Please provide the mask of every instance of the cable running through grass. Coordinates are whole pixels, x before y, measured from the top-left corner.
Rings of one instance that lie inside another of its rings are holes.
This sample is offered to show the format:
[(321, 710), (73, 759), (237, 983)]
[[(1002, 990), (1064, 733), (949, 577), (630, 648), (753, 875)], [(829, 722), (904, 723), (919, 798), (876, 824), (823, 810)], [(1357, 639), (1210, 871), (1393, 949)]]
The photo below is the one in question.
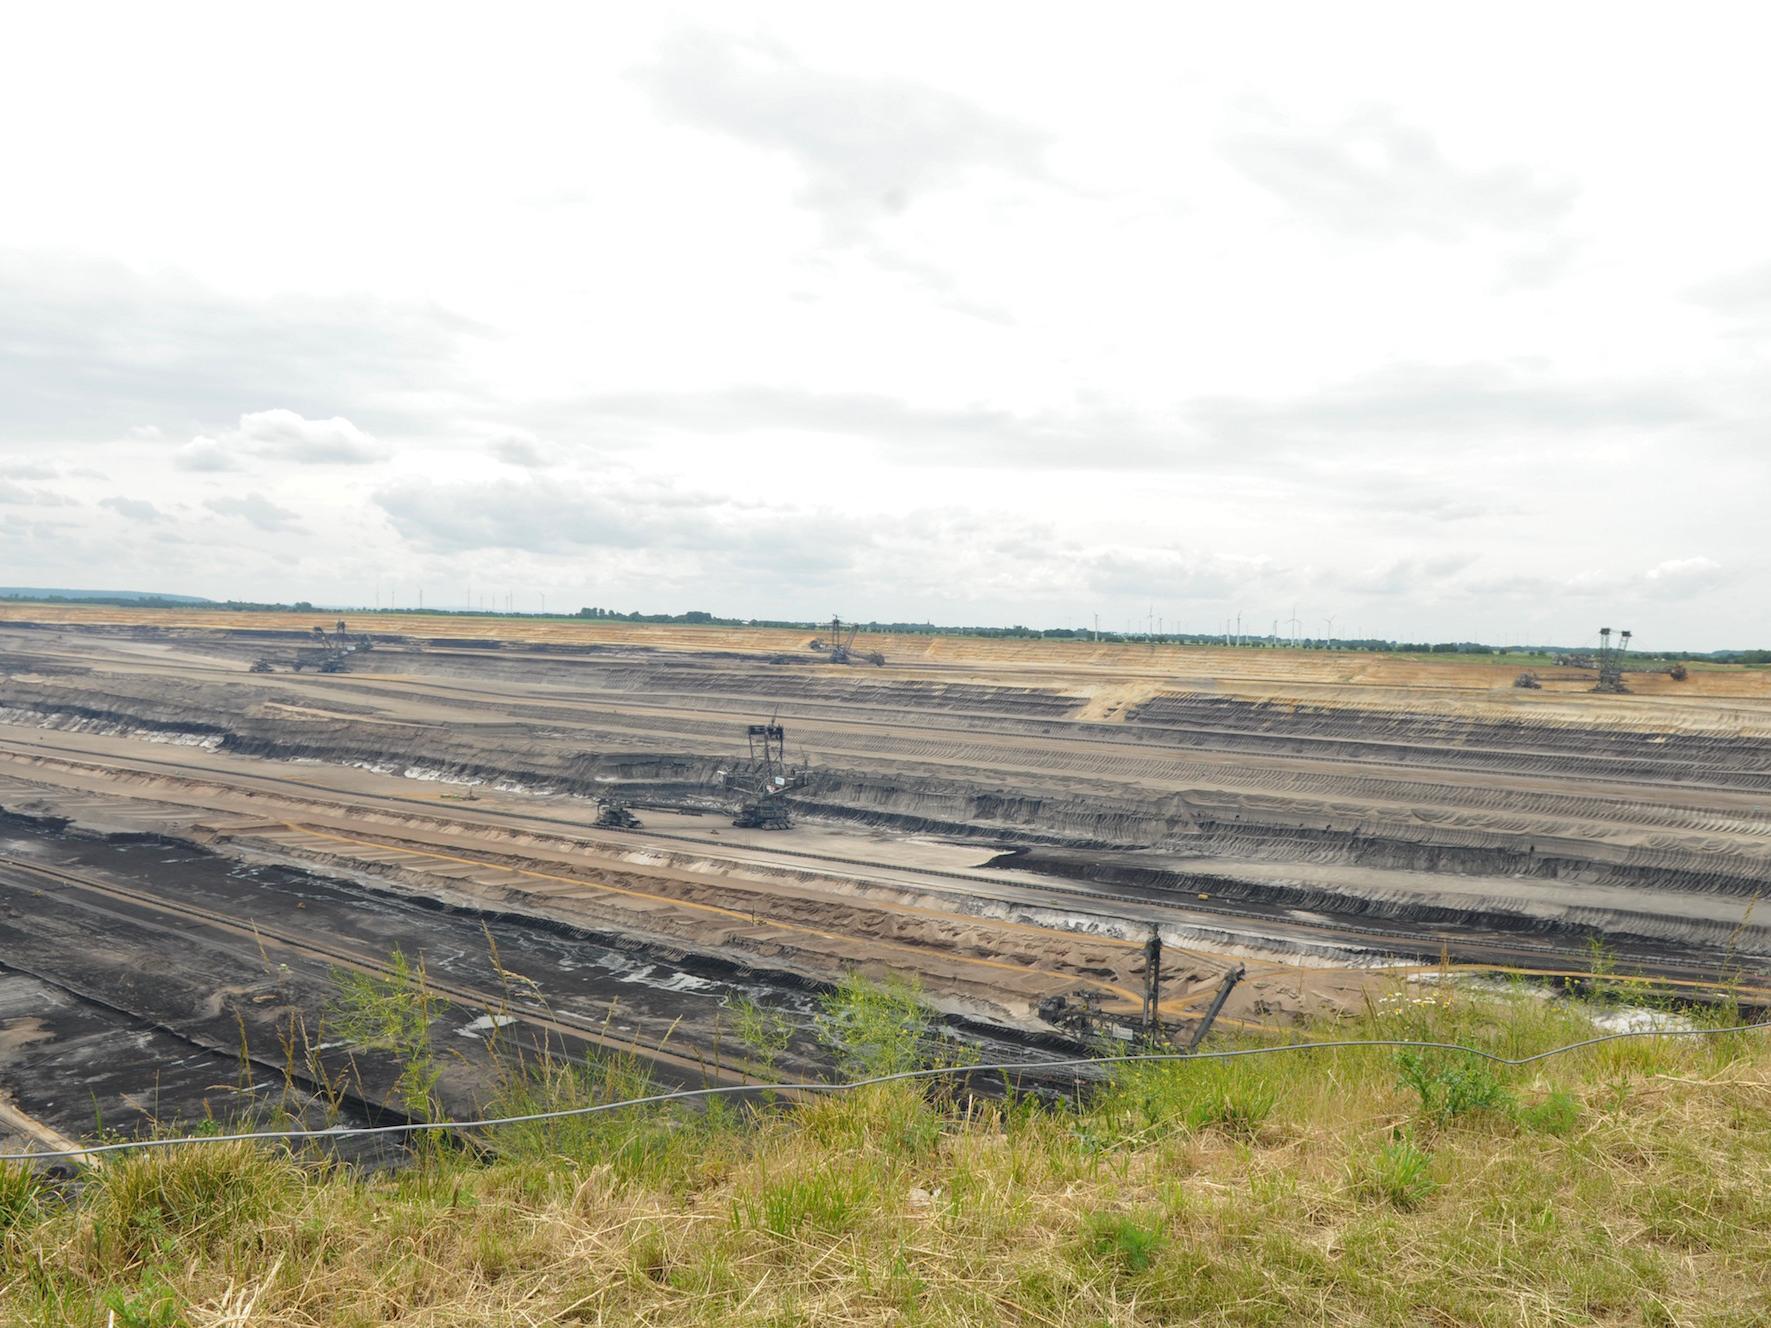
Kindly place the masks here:
[(1437, 1050), (1464, 1054), (1509, 1067), (1519, 1067), (1589, 1047), (1627, 1039), (1661, 1037), (1701, 1037), (1771, 1030), (1771, 1019), (1754, 1023), (1718, 1028), (1632, 1030), (1603, 1035), (1515, 1058), (1461, 1044), (1393, 1039), (1310, 1042), (1206, 1052), (1147, 1053), (1128, 1056), (1100, 1056), (920, 1069), (837, 1083), (810, 1082), (720, 1086), (678, 1090), (612, 1102), (501, 1117), (454, 1121), (416, 1121), (395, 1125), (197, 1135), (104, 1144), (81, 1148), (0, 1154), (0, 1162), (38, 1161), (81, 1157), (133, 1150), (245, 1141), (319, 1141), (426, 1132), (485, 1129), (591, 1115), (637, 1107), (732, 1095), (793, 1092), (841, 1093), (894, 1082), (937, 1078), (957, 1074), (1009, 1074), (1094, 1066), (1234, 1059), (1291, 1052), (1361, 1049)]

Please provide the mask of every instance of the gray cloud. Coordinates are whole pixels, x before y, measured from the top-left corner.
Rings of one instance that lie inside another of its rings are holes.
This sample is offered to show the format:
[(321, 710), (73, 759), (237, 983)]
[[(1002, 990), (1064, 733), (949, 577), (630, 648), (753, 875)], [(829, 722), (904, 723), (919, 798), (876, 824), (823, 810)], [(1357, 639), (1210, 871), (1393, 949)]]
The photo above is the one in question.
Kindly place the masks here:
[[(1016, 412), (978, 404), (929, 408), (881, 394), (816, 392), (756, 386), (697, 393), (612, 394), (583, 399), (552, 411), (562, 423), (595, 422), (604, 436), (642, 442), (661, 429), (706, 435), (776, 430), (825, 434), (871, 442), (893, 460), (956, 465), (1013, 464), (1024, 467), (1106, 470), (1234, 470), (1258, 455), (1331, 447), (1339, 463), (1346, 447), (1442, 447), (1450, 443), (1492, 445), (1548, 432), (1659, 428), (1701, 420), (1704, 412), (1679, 389), (1651, 383), (1625, 386), (1562, 380), (1540, 371), (1500, 363), (1452, 366), (1403, 365), (1311, 394), (1291, 398), (1205, 397), (1161, 413), (1085, 403), (1071, 408)], [(1446, 499), (1445, 516), (1476, 515), (1466, 504)], [(1369, 473), (1375, 487), (1384, 488), (1382, 475)]]
[(1745, 569), (1726, 565), (1701, 554), (1664, 561), (1647, 569), (1579, 570), (1561, 576), (1522, 574), (1464, 580), (1458, 587), (1461, 592), (1480, 598), (1508, 597), (1527, 600), (1551, 600), (1562, 597), (1591, 598), (1629, 605), (1640, 601), (1693, 599), (1743, 579)]
[(120, 264), (51, 261), (38, 254), (0, 253), (0, 442), (114, 438), (163, 425), (178, 434), (208, 421), (243, 416), (274, 400), (311, 417), (347, 412), (352, 418), (391, 423), (432, 418), (463, 398), (456, 348), (479, 329), (444, 310), (375, 300), (289, 296), (254, 301), (226, 297), (174, 276), (143, 276)]
[[(805, 601), (806, 595), (941, 600), (953, 597), (961, 566), (966, 592), (1025, 596), (1029, 584), (1080, 584), (1087, 576), (1130, 574), (1110, 556), (1097, 568), (1058, 540), (1010, 532), (986, 514), (924, 510), (858, 525), (846, 514), (806, 508), (761, 507), (630, 479), (596, 485), (528, 479), (474, 485), (410, 481), (380, 489), (373, 497), (399, 535), (430, 555), (457, 556), (490, 552), (566, 556), (598, 567), (643, 568), (650, 582), (733, 603), (759, 604), (757, 612), (780, 612), (767, 606)], [(1182, 585), (1185, 571), (1175, 559), (1161, 564)]]
[(59, 478), (62, 472), (59, 467), (34, 462), (20, 461), (0, 461), (0, 478), (19, 480), (46, 480)]
[(850, 562), (848, 527), (840, 518), (756, 507), (640, 479), (626, 479), (592, 488), (573, 482), (529, 478), (478, 484), (402, 481), (375, 491), (372, 501), (384, 511), (398, 534), (430, 552), (446, 553), (501, 549), (553, 555), (595, 548), (633, 553), (717, 554), (726, 565), (805, 569), (813, 566), (840, 569)]
[(487, 444), (487, 450), (497, 459), (506, 464), (526, 469), (540, 469), (556, 464), (556, 458), (553, 450), (530, 436), (514, 434), (493, 440)]
[(1696, 302), (1722, 313), (1735, 316), (1771, 315), (1771, 262), (1758, 267), (1705, 281), (1690, 291), (1690, 297)]
[(1446, 590), (1448, 583), (1477, 562), (1477, 556), (1469, 553), (1449, 553), (1444, 555), (1405, 558), (1349, 575), (1333, 578), (1341, 589), (1357, 594), (1380, 596), (1429, 596)]
[(295, 525), (298, 519), (295, 513), (273, 503), (260, 494), (243, 495), (209, 499), (205, 504), (208, 509), (220, 515), (241, 518), (258, 529), (269, 532), (281, 531)]
[(199, 435), (173, 451), (173, 464), (180, 469), (201, 472), (218, 472), (240, 469), (240, 451), (228, 442), (212, 437)]
[(674, 522), (658, 520), (657, 508), (564, 486), (508, 481), (480, 485), (446, 484), (413, 480), (390, 485), (375, 492), (372, 501), (386, 513), (398, 534), (428, 549), (441, 552), (499, 549), (554, 553), (595, 546), (639, 547), (661, 536)]
[(776, 430), (845, 436), (875, 443), (894, 458), (962, 465), (1009, 460), (1028, 466), (1105, 468), (1158, 467), (1182, 460), (1190, 441), (1181, 427), (1125, 409), (1103, 406), (1018, 413), (987, 406), (923, 407), (881, 394), (816, 392), (756, 386), (697, 393), (617, 394), (588, 398), (558, 410), (562, 418), (600, 420), (609, 435), (634, 437), (636, 430), (671, 429), (707, 434)]
[(27, 506), (56, 507), (73, 505), (73, 500), (63, 495), (50, 490), (22, 485), (0, 478), (0, 504)]
[(1619, 386), (1563, 380), (1520, 366), (1490, 363), (1453, 366), (1405, 365), (1384, 369), (1319, 393), (1288, 399), (1212, 398), (1195, 401), (1189, 411), (1196, 423), (1217, 438), (1245, 443), (1267, 441), (1309, 442), (1358, 437), (1377, 438), (1412, 437), (1424, 443), (1475, 439), (1487, 442), (1524, 434), (1623, 428), (1654, 428), (1693, 422), (1705, 417), (1703, 409), (1677, 388), (1654, 384)]
[(787, 155), (804, 174), (803, 201), (818, 210), (837, 234), (850, 237), (877, 219), (901, 212), (921, 194), (960, 183), (981, 170), (1041, 178), (1048, 135), (938, 88), (904, 79), (833, 75), (809, 68), (780, 46), (760, 40), (692, 34), (671, 41), (641, 77), (661, 109), (681, 121)]
[(1096, 550), (1074, 549), (1069, 554), (1081, 571), (1083, 584), (1090, 594), (1136, 599), (1153, 596), (1165, 601), (1220, 601), (1239, 592), (1249, 591), (1281, 570), (1264, 558), (1234, 558), (1183, 550), (1133, 548)]
[(1308, 494), (1318, 499), (1331, 495), (1337, 511), (1345, 511), (1361, 521), (1372, 515), (1412, 524), (1443, 524), (1517, 515), (1525, 510), (1515, 496), (1504, 496), (1473, 487), (1468, 477), (1449, 476), (1435, 477), (1400, 470), (1394, 466), (1367, 466), (1330, 459), (1326, 464), (1298, 467), (1289, 477), (1289, 494)]
[(98, 505), (131, 520), (153, 522), (164, 519), (164, 514), (151, 502), (119, 495), (102, 499)]
[(625, 481), (600, 488), (525, 480), (471, 485), (408, 480), (373, 495), (398, 534), (432, 556), (523, 553), (580, 558), (597, 567), (643, 568), (652, 582), (727, 601), (805, 602), (807, 594), (941, 603), (971, 596), (1009, 596), (1027, 604), (1077, 603), (1087, 596), (1154, 596), (1168, 604), (1215, 601), (1269, 583), (1283, 571), (1266, 558), (1241, 558), (1185, 549), (1087, 546), (1040, 525), (1022, 526), (961, 509), (919, 510), (858, 525), (841, 513), (783, 508), (741, 510), (719, 498)]
[(1379, 239), (1413, 235), (1442, 240), (1459, 238), (1474, 230), (1539, 231), (1562, 219), (1575, 195), (1569, 184), (1546, 181), (1519, 166), (1469, 169), (1449, 160), (1429, 133), (1404, 123), (1388, 108), (1371, 108), (1347, 119), (1331, 133), (1314, 132), (1274, 120), (1245, 126), (1222, 140), (1222, 152), (1234, 166), (1304, 216), (1345, 233)]

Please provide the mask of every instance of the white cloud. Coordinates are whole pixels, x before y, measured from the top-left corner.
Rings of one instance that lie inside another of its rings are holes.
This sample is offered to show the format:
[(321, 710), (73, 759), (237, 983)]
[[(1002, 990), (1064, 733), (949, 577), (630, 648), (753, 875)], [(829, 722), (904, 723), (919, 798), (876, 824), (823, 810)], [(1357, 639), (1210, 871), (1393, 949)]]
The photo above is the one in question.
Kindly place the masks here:
[(243, 446), (261, 455), (303, 462), (362, 464), (384, 459), (389, 449), (340, 416), (322, 420), (308, 420), (288, 409), (272, 409), (242, 415), (236, 434)]
[(386, 459), (392, 451), (343, 417), (312, 421), (284, 408), (242, 414), (237, 427), (214, 435), (198, 435), (174, 451), (174, 464), (183, 470), (220, 471), (239, 469), (249, 460), (303, 464), (364, 465)]
[[(1675, 645), (1771, 643), (1771, 608), (1733, 590), (1764, 577), (1763, 495), (1771, 490), (1771, 399), (1764, 387), (1771, 196), (1750, 169), (1771, 98), (1757, 65), (1771, 19), (1642, 24), (1578, 4), (1534, 13), (1528, 60), (1512, 23), (1460, 24), (1433, 6), (1398, 6), (1370, 25), (1323, 5), (1264, 12), (1134, 4), (1095, 24), (1041, 6), (854, 9), (791, 4), (735, 18), (728, 7), (523, 10), (490, 27), (432, 16), (427, 61), (403, 61), (411, 18), (376, 7), (341, 47), (323, 24), (292, 28), (254, 10), (229, 27), (117, 5), (96, 48), (73, 10), (36, 6), (28, 49), (82, 49), (80, 63), (12, 62), (0, 79), (0, 118), (38, 128), (8, 145), (0, 257), (0, 554), (44, 585), (107, 581), (124, 545), (145, 583), (219, 596), (374, 602), (377, 586), (523, 584), (562, 602), (689, 603), (752, 613), (1034, 620), (1212, 619), (1338, 616), (1407, 639), (1580, 638), (1606, 620)], [(377, 97), (317, 100), (300, 94), (320, 66)], [(167, 518), (134, 522), (105, 499), (124, 495)], [(1569, 116), (1567, 69), (1579, 67), (1581, 114)], [(1612, 58), (1587, 59), (1596, 22)], [(44, 104), (89, 108), (43, 121)]]
[(1662, 597), (1672, 597), (1699, 594), (1726, 584), (1734, 578), (1723, 565), (1707, 557), (1693, 556), (1663, 562), (1643, 573), (1643, 579), (1650, 594)]

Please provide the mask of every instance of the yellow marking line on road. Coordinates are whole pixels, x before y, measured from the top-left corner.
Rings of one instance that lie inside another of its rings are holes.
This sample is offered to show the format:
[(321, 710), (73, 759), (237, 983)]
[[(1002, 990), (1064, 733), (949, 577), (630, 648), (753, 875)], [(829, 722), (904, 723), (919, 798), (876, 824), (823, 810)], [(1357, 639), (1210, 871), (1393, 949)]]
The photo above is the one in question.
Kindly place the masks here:
[[(572, 885), (588, 890), (607, 892), (662, 905), (706, 913), (755, 926), (763, 925), (833, 942), (855, 943), (856, 937), (767, 917), (754, 911), (734, 909), (573, 877), (466, 858), (434, 850), (413, 848), (336, 834), (298, 823), (283, 822), (288, 829), (333, 842), (394, 852), (407, 856), (430, 859), (513, 873), (520, 876)], [(1042, 972), (1024, 964), (962, 955), (885, 940), (871, 940), (866, 945), (913, 954), (923, 959), (942, 958), (958, 963), (992, 968), (1017, 973)], [(1134, 1005), (1141, 1004), (1142, 996), (1126, 988), (1084, 974), (1049, 974), (1090, 985), (1119, 996)]]

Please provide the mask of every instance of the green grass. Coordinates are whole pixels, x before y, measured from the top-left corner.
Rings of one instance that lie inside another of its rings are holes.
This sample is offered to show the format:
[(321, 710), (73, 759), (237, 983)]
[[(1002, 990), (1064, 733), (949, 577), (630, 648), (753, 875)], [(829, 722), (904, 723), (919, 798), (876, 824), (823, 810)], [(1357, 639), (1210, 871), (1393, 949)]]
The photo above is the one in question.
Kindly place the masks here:
[(1420, 1206), (1438, 1186), (1431, 1176), (1432, 1155), (1419, 1147), (1408, 1134), (1399, 1133), (1374, 1153), (1359, 1157), (1351, 1170), (1356, 1190), (1365, 1197), (1379, 1199), (1403, 1210), (1411, 1210)]
[[(1616, 1043), (1512, 1071), (1438, 1054), (1405, 1062), (1392, 1050), (1329, 1052), (1130, 1068), (1084, 1105), (929, 1100), (904, 1084), (767, 1110), (643, 1111), (495, 1131), (456, 1148), (428, 1150), (400, 1174), (374, 1174), (233, 1143), (121, 1155), (70, 1185), (44, 1189), (15, 1169), (0, 1173), (0, 1323), (26, 1325), (495, 1325), (1013, 1325), (1094, 1328), (1101, 1325), (1760, 1324), (1771, 1312), (1771, 1042), (1760, 1035)], [(1578, 1008), (1525, 995), (1412, 988), (1322, 1035), (1428, 1037), (1520, 1055), (1591, 1031)], [(503, 1088), (505, 1106), (596, 1100), (644, 1081), (632, 1061), (530, 1067)], [(871, 1027), (851, 1045), (881, 1047)]]

